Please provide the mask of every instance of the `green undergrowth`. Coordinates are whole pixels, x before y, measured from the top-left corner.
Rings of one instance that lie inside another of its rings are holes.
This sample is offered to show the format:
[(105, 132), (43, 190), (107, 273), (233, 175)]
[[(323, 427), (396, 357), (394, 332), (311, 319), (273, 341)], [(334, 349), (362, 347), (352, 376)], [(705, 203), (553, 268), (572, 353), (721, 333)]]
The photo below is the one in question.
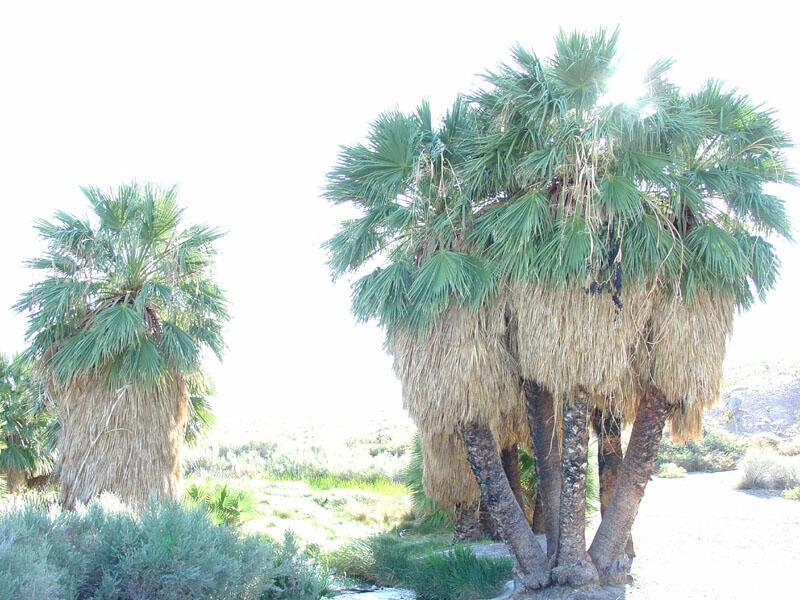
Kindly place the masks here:
[(5, 600), (47, 599), (52, 600), (183, 600), (204, 598), (218, 600), (253, 600), (317, 598), (327, 592), (327, 574), (315, 557), (302, 550), (295, 537), (288, 533), (280, 542), (261, 535), (243, 535), (233, 529), (212, 522), (202, 506), (188, 507), (179, 503), (151, 504), (137, 516), (111, 497), (105, 496), (83, 509), (68, 512), (42, 502), (6, 501), (0, 509), (0, 596)]
[(397, 532), (378, 535), (348, 544), (329, 555), (330, 565), (348, 577), (381, 586), (413, 589), (419, 598), (427, 600), (468, 600), (493, 597), (499, 594), (505, 582), (512, 578), (513, 564), (509, 557), (476, 557), (468, 545), (451, 546), (451, 536), (404, 536)]
[(684, 444), (674, 441), (666, 434), (662, 440), (656, 466), (660, 470), (666, 463), (671, 463), (690, 472), (716, 472), (734, 470), (747, 449), (748, 443), (746, 438), (718, 430), (709, 429), (703, 432), (702, 436), (696, 440), (689, 441)]

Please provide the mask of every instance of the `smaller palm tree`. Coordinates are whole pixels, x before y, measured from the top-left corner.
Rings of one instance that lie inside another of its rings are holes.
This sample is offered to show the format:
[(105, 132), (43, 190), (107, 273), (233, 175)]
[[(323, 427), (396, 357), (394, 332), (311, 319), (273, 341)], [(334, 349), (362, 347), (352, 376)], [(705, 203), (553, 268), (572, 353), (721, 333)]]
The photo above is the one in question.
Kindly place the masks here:
[(46, 378), (48, 394), (58, 407), (61, 498), (68, 507), (110, 490), (132, 505), (141, 506), (153, 492), (159, 497), (174, 496), (180, 476), (180, 447), (184, 439), (190, 400), (186, 383), (199, 375), (201, 352), (206, 347), (219, 357), (223, 350), (222, 327), (228, 317), (227, 301), (211, 275), (216, 241), (222, 233), (203, 224), (181, 228), (182, 209), (177, 205), (175, 189), (134, 183), (123, 185), (113, 192), (82, 188), (94, 212), (91, 220), (58, 211), (53, 221), (40, 220), (36, 227), (48, 246), (45, 254), (28, 265), (42, 275), (22, 297), (15, 308), (29, 313), (28, 351)]
[(0, 443), (0, 473), (4, 474), (9, 491), (13, 492), (18, 490), (25, 484), (28, 477), (50, 473), (52, 469), (56, 435), (58, 426), (53, 416), (48, 412), (32, 371), (31, 363), (19, 355), (9, 358), (0, 353)]

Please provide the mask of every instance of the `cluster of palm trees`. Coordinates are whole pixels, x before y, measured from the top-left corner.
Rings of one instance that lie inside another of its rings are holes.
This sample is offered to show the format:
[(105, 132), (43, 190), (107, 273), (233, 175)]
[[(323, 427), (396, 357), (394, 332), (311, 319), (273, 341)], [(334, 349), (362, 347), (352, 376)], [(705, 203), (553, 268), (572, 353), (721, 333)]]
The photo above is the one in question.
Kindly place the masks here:
[[(409, 413), (421, 430), (426, 492), (446, 507), (483, 499), (514, 557), (517, 589), (533, 589), (553, 583), (575, 585), (622, 580), (633, 553), (630, 530), (651, 472), (666, 421), (680, 438), (698, 434), (703, 409), (718, 397), (725, 346), (735, 309), (745, 309), (772, 288), (780, 265), (768, 237), (791, 235), (784, 204), (764, 188), (770, 183), (794, 181), (782, 153), (790, 142), (771, 114), (714, 79), (694, 93), (684, 93), (667, 79), (670, 61), (657, 62), (646, 74), (646, 93), (633, 104), (608, 103), (605, 88), (614, 66), (618, 33), (559, 33), (554, 56), (545, 60), (518, 46), (513, 51), (513, 61), (485, 74), (483, 89), (457, 99), (439, 123), (425, 101), (413, 114), (390, 111), (376, 118), (364, 143), (343, 147), (325, 191), (330, 202), (354, 204), (361, 216), (345, 221), (326, 245), (333, 276), (354, 275), (352, 310), (358, 319), (376, 321), (384, 328)], [(503, 470), (500, 450), (517, 445), (532, 447), (546, 524), (547, 554), (537, 544)], [(602, 522), (588, 550), (585, 538), (585, 482), (590, 422), (599, 440)], [(631, 438), (623, 458), (619, 431), (632, 424)]]

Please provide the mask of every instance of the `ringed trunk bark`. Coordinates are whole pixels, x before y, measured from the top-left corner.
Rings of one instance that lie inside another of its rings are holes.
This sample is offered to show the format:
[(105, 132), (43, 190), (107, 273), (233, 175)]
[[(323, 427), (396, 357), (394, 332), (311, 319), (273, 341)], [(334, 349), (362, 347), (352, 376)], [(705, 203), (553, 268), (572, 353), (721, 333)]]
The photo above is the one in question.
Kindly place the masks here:
[(561, 460), (562, 482), (559, 518), (560, 532), (556, 566), (553, 570), (553, 579), (560, 584), (577, 587), (598, 581), (598, 574), (586, 550), (585, 530), (586, 496), (586, 474), (588, 463), (588, 394), (579, 389), (565, 398), (562, 404), (562, 447)]
[(479, 502), (469, 504), (457, 503), (454, 510), (454, 543), (458, 543), (473, 542), (479, 540), (481, 536), (481, 524), (479, 516), (480, 506)]
[(547, 542), (547, 556), (552, 559), (557, 554), (559, 542), (559, 510), (562, 481), (561, 472), (561, 455), (556, 432), (556, 419), (552, 396), (549, 391), (532, 381), (526, 380), (524, 386), (527, 415), (532, 441), (532, 447), (537, 479), (538, 494), (541, 508), (541, 523)]
[[(621, 419), (609, 412), (604, 412), (595, 408), (592, 413), (592, 424), (598, 443), (598, 451), (597, 456), (598, 462), (600, 507), (601, 517), (605, 515), (606, 509), (617, 480), (623, 459), (623, 454), (621, 442)], [(632, 558), (635, 554), (631, 534), (626, 543), (625, 553)]]
[(631, 559), (625, 553), (625, 547), (642, 498), (654, 467), (669, 407), (665, 395), (655, 385), (651, 385), (640, 403), (617, 481), (605, 512), (589, 551), (603, 581), (611, 583), (623, 582)]
[(550, 576), (547, 557), (540, 547), (522, 511), (513, 494), (507, 478), (504, 472), (498, 451), (489, 428), (475, 421), (463, 426), (462, 431), (466, 447), (468, 461), (477, 481), (483, 499), (498, 527), (500, 534), (508, 546), (514, 559), (515, 585), (515, 593), (537, 589), (548, 585)]

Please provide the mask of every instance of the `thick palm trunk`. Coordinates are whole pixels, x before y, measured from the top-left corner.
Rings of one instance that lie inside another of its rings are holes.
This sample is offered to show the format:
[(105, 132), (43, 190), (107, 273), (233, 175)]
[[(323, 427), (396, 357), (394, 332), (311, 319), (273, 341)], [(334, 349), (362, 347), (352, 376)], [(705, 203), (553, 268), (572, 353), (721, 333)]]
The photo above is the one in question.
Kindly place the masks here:
[[(610, 413), (595, 409), (592, 414), (592, 424), (598, 443), (598, 451), (597, 456), (598, 462), (600, 507), (601, 517), (605, 515), (606, 509), (617, 480), (623, 459), (623, 454), (621, 442), (621, 419)], [(629, 536), (626, 546), (625, 553), (630, 557), (635, 556), (633, 545), (632, 536)]]
[(586, 474), (588, 463), (588, 396), (583, 390), (579, 390), (564, 398), (562, 406), (562, 447), (561, 460), (562, 482), (559, 517), (560, 531), (556, 566), (553, 571), (553, 578), (562, 585), (580, 586), (598, 580), (598, 574), (586, 550), (585, 532), (586, 492)]
[(559, 512), (561, 488), (561, 455), (556, 432), (556, 420), (551, 393), (534, 382), (525, 380), (524, 386), (528, 419), (532, 441), (534, 461), (537, 478), (538, 493), (541, 509), (541, 523), (546, 536), (548, 557), (553, 557), (557, 554), (559, 535)]
[(612, 583), (623, 582), (630, 560), (624, 551), (638, 508), (653, 470), (668, 411), (666, 396), (652, 384), (640, 403), (630, 438), (617, 481), (600, 525), (590, 548), (589, 552), (603, 580)]
[(531, 590), (546, 586), (550, 580), (547, 557), (539, 546), (522, 510), (516, 500), (504, 472), (498, 451), (489, 428), (475, 421), (464, 426), (462, 431), (466, 447), (468, 460), (480, 489), (481, 495), (497, 525), (501, 535), (511, 551), (515, 566), (515, 591)]
[(479, 540), (481, 536), (480, 507), (480, 502), (473, 503), (459, 503), (455, 505), (454, 514), (454, 543), (460, 543), (471, 542)]
[[(540, 493), (537, 492), (534, 501), (534, 509), (532, 523), (532, 529), (536, 535), (537, 534), (546, 535), (546, 529), (543, 511), (542, 497)], [(548, 555), (550, 555), (550, 548), (548, 548)], [(556, 532), (557, 534), (557, 527)]]

